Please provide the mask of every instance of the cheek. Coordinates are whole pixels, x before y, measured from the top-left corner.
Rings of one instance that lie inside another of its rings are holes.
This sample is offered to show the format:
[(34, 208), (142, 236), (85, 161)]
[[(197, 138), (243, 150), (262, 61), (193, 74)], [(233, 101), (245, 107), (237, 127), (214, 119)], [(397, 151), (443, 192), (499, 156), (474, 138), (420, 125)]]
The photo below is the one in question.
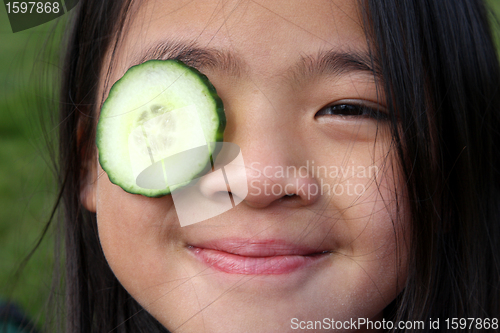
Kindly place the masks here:
[(320, 182), (329, 183), (332, 189), (337, 186), (337, 192), (330, 192), (328, 210), (321, 215), (330, 217), (331, 229), (339, 240), (338, 257), (345, 258), (345, 265), (350, 273), (349, 289), (358, 292), (375, 292), (370, 299), (384, 302), (391, 301), (403, 288), (407, 274), (407, 248), (410, 232), (410, 223), (405, 213), (405, 197), (403, 189), (404, 182), (400, 179), (395, 156), (390, 155), (388, 146), (380, 141), (375, 149), (373, 143), (356, 143), (348, 147), (337, 147), (350, 152), (348, 156), (344, 154), (336, 154), (340, 159), (323, 159), (322, 165), (334, 165), (328, 177), (321, 177)]
[(109, 265), (120, 282), (128, 292), (132, 294), (139, 302), (142, 298), (149, 301), (157, 295), (148, 295), (148, 290), (160, 291), (155, 286), (169, 277), (168, 273), (174, 264), (172, 257), (165, 255), (174, 244), (168, 238), (175, 239), (179, 226), (170, 196), (159, 198), (149, 198), (139, 195), (129, 194), (110, 182), (106, 174), (101, 170), (97, 190), (97, 217), (99, 236), (102, 248)]

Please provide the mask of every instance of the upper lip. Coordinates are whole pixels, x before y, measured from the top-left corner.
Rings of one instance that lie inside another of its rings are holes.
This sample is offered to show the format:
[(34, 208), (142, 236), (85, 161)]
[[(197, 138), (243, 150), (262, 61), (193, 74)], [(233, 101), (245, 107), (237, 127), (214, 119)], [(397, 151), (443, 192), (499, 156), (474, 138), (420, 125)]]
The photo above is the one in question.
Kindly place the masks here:
[(237, 255), (249, 257), (261, 257), (284, 256), (298, 255), (305, 256), (330, 252), (325, 248), (312, 247), (293, 243), (278, 239), (264, 239), (258, 240), (252, 239), (230, 238), (225, 239), (220, 239), (190, 244), (189, 246), (197, 248), (215, 250)]

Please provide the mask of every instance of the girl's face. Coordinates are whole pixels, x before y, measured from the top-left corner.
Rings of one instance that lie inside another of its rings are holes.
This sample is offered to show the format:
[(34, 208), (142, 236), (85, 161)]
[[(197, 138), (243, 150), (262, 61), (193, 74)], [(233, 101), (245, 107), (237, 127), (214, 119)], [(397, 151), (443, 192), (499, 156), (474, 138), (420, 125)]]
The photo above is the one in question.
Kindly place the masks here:
[[(152, 198), (130, 194), (110, 182), (105, 172), (99, 166), (97, 182), (84, 186), (83, 205), (97, 213), (100, 240), (109, 265), (128, 292), (168, 329), (177, 332), (289, 332), (305, 326), (301, 321), (329, 320), (342, 321), (360, 318), (381, 319), (382, 311), (400, 292), (406, 277), (406, 252), (404, 239), (408, 232), (408, 221), (396, 218), (404, 209), (403, 203), (396, 204), (396, 198), (403, 197), (394, 158), (390, 151), (391, 138), (384, 108), (384, 94), (372, 71), (366, 38), (355, 1), (180, 1), (150, 0), (132, 10), (130, 25), (112, 63), (110, 84), (119, 79), (129, 67), (152, 57), (168, 58), (179, 55), (179, 44), (183, 49), (180, 59), (196, 67), (211, 80), (224, 104), (227, 122), (223, 140), (239, 145), (247, 170), (248, 195), (242, 203), (220, 215), (192, 225), (181, 227), (171, 196)], [(209, 199), (227, 188), (211, 188), (202, 193)], [(109, 90), (104, 75), (100, 87), (105, 98)]]

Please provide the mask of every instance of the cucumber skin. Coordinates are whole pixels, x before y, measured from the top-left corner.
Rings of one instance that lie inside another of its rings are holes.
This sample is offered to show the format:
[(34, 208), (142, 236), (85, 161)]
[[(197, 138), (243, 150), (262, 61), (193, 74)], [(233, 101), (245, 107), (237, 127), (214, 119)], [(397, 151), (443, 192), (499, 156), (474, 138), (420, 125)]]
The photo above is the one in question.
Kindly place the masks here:
[[(216, 142), (223, 142), (223, 135), (226, 125), (226, 120), (223, 103), (217, 93), (216, 89), (206, 76), (195, 68), (191, 67), (176, 59), (159, 60), (153, 59), (155, 60), (149, 60), (140, 64), (130, 67), (122, 77), (114, 83), (110, 90), (101, 110), (103, 109), (109, 97), (113, 95), (114, 90), (118, 90), (121, 84), (129, 72), (138, 70), (145, 64), (151, 64), (158, 63), (165, 64), (166, 62), (173, 63), (191, 73), (200, 80), (202, 84), (206, 87), (211, 97), (215, 103), (215, 111), (219, 120), (218, 128), (216, 134)], [(154, 190), (144, 189), (139, 193), (131, 188), (126, 186), (118, 177), (114, 176), (115, 173), (106, 166), (106, 159), (103, 152), (98, 148), (99, 163), (108, 176), (109, 180), (114, 184), (120, 187), (126, 192), (132, 194), (137, 194), (153, 198), (162, 197), (171, 193), (169, 187), (164, 190)], [(104, 129), (100, 126), (100, 122), (98, 122), (96, 133), (96, 143), (99, 148), (99, 143), (104, 135)], [(192, 179), (202, 175), (203, 171), (202, 171)], [(212, 155), (215, 155), (219, 152), (215, 151)]]

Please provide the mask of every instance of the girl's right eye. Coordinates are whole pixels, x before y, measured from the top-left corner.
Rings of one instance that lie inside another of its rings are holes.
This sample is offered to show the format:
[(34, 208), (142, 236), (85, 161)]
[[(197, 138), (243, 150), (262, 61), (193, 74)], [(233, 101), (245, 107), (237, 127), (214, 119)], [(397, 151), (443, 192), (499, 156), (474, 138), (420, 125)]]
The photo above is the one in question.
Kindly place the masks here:
[(353, 117), (358, 117), (374, 119), (379, 120), (388, 120), (388, 115), (382, 106), (377, 104), (369, 105), (362, 104), (359, 102), (349, 101), (344, 101), (342, 102), (338, 102), (335, 104), (328, 105), (324, 107), (316, 113), (315, 117), (322, 116), (330, 116)]

